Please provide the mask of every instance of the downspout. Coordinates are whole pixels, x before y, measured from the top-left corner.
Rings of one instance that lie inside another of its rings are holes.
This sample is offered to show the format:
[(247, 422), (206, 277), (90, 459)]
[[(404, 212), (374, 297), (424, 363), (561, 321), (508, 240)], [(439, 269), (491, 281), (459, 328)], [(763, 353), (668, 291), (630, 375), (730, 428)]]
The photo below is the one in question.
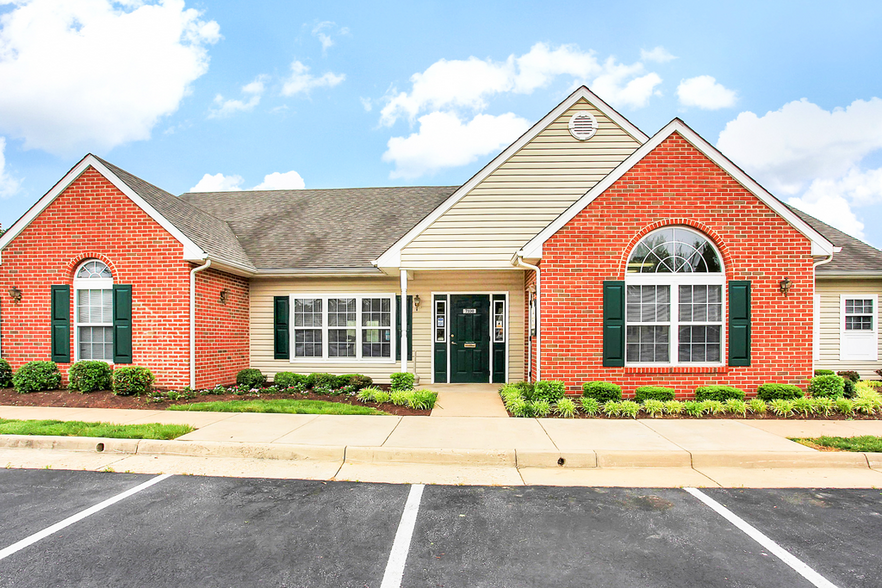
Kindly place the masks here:
[[(536, 381), (541, 380), (541, 291), (541, 273), (539, 267), (528, 263), (523, 260), (522, 253), (519, 251), (515, 260), (516, 266), (531, 269), (535, 272), (535, 284), (536, 288), (535, 297), (536, 342)], [(528, 336), (529, 334), (529, 325), (528, 327)]]
[[(816, 269), (820, 266), (828, 263), (832, 260), (835, 253), (841, 251), (841, 247), (834, 247), (834, 253), (831, 254), (824, 259), (813, 264), (813, 282), (812, 286), (813, 300), (812, 306), (814, 312), (814, 294), (816, 290)], [(813, 316), (813, 352), (812, 356), (813, 360), (812, 364), (814, 370), (815, 364), (815, 346), (817, 345), (820, 352), (820, 341), (814, 341), (814, 333), (815, 335), (814, 324), (815, 321), (820, 321), (820, 317)]]
[(403, 374), (407, 372), (407, 310), (407, 271), (402, 269), (401, 272), (401, 304), (399, 310), (400, 314), (401, 332), (400, 349), (401, 347), (401, 365), (400, 370)]
[(196, 316), (195, 307), (196, 300), (195, 277), (196, 273), (207, 269), (212, 265), (210, 259), (203, 265), (193, 268), (190, 273), (190, 368), (190, 389), (196, 389), (196, 368), (195, 364), (196, 358), (196, 329), (195, 320)]

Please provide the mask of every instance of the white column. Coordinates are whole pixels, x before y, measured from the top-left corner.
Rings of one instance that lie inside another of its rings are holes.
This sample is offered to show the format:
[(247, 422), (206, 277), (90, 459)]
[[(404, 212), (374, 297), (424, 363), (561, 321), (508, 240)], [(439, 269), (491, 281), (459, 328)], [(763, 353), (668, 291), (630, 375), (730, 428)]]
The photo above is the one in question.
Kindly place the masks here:
[(401, 304), (398, 310), (400, 312), (401, 334), (400, 344), (401, 352), (401, 363), (400, 372), (407, 372), (407, 345), (408, 341), (407, 336), (407, 271), (402, 269), (401, 272)]

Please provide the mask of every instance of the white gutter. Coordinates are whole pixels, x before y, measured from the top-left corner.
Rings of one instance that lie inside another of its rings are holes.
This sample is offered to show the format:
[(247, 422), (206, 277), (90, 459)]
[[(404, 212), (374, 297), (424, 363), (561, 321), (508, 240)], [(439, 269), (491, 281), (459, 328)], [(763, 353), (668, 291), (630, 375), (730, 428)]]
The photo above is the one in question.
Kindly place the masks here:
[(407, 271), (402, 269), (400, 274), (401, 284), (401, 304), (398, 310), (400, 312), (401, 334), (400, 346), (401, 350), (401, 364), (400, 371), (403, 373), (407, 372), (407, 284)]
[(196, 368), (195, 364), (196, 358), (196, 346), (195, 303), (196, 299), (195, 284), (195, 273), (208, 269), (213, 262), (209, 259), (203, 265), (193, 268), (190, 273), (190, 367), (190, 389), (196, 389)]
[[(541, 303), (541, 273), (539, 267), (528, 263), (523, 260), (523, 253), (519, 250), (514, 260), (516, 266), (532, 269), (535, 273), (535, 283), (536, 287), (535, 300), (536, 338), (536, 381), (541, 380)], [(529, 325), (528, 327), (528, 336), (529, 334)]]

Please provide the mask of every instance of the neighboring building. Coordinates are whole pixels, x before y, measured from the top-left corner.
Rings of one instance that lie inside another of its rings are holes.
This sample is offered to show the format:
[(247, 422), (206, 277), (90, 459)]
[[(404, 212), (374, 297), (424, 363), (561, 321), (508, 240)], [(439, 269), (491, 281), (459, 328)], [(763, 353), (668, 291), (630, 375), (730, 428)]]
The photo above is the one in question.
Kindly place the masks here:
[(562, 379), (573, 393), (587, 380), (614, 381), (629, 391), (648, 383), (672, 386), (683, 396), (700, 384), (725, 383), (752, 390), (765, 381), (805, 385), (814, 368), (857, 369), (867, 378), (879, 367), (879, 295), (882, 290), (882, 253), (780, 202), (677, 118), (651, 138), (582, 86), (462, 186), (196, 193), (174, 196), (94, 156), (88, 155), (0, 238), (0, 332), (3, 355), (15, 368), (27, 361), (54, 359), (65, 373), (72, 361), (88, 358), (150, 366), (162, 387), (231, 383), (240, 369), (251, 366), (265, 371), (364, 373), (383, 383), (395, 371), (414, 371), (422, 382), (500, 382), (528, 379)]

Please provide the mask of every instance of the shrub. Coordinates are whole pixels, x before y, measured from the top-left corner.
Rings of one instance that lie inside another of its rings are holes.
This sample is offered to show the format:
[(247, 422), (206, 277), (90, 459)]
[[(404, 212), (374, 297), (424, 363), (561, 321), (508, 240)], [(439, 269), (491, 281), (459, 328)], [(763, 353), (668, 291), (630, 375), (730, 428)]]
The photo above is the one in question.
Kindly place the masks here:
[(846, 416), (854, 416), (854, 403), (852, 400), (843, 398), (833, 398), (837, 410), (842, 414)]
[(856, 383), (860, 380), (860, 376), (857, 371), (849, 370), (843, 370), (835, 373), (839, 376), (851, 381), (851, 382)]
[(840, 398), (844, 396), (845, 389), (844, 380), (842, 377), (834, 375), (826, 375), (824, 376), (817, 376), (811, 379), (808, 388), (809, 394), (813, 397), (821, 397)]
[(389, 402), (391, 397), (389, 393), (385, 391), (381, 390), (377, 390), (373, 395), (374, 397), (374, 401), (378, 403), (384, 403)]
[(151, 391), (154, 380), (154, 376), (150, 370), (144, 367), (134, 366), (126, 366), (124, 367), (118, 367), (113, 370), (112, 381), (112, 390), (115, 395), (139, 395)]
[(399, 372), (391, 374), (391, 389), (394, 391), (405, 391), (413, 389), (415, 379), (414, 374), (403, 372)]
[(532, 408), (530, 403), (522, 397), (519, 397), (511, 403), (509, 410), (513, 416), (521, 418), (527, 418), (533, 416)]
[(375, 401), (375, 393), (381, 391), (377, 389), (372, 387), (367, 387), (358, 391), (357, 397), (359, 401), (364, 402), (370, 402)]
[(836, 375), (835, 374), (833, 370), (825, 369), (818, 369), (814, 370), (814, 376), (832, 375)]
[(336, 382), (336, 376), (329, 373), (310, 373), (306, 378), (305, 383), (307, 388), (320, 388), (329, 390), (335, 386)]
[(793, 400), (792, 399), (794, 411), (805, 416), (808, 416), (814, 413), (815, 408), (815, 404), (813, 403), (813, 399), (805, 397), (801, 397)]
[(407, 405), (410, 394), (409, 396), (409, 391), (401, 390), (396, 390), (391, 392), (390, 397), (393, 404), (400, 406)]
[(725, 406), (723, 402), (718, 400), (705, 400), (701, 402), (702, 410), (707, 414), (719, 415), (726, 411)]
[(827, 416), (828, 416), (833, 412), (835, 405), (833, 399), (824, 397), (818, 398), (808, 398), (812, 405), (813, 412)]
[(788, 417), (793, 413), (794, 407), (794, 400), (775, 399), (769, 402), (769, 409), (776, 415), (782, 417)]
[(757, 398), (765, 402), (771, 401), (776, 399), (791, 400), (804, 396), (803, 391), (795, 385), (787, 384), (766, 383), (759, 386), (757, 390)]
[(879, 369), (875, 370), (874, 370), (876, 374), (882, 377), (882, 368)]
[(844, 386), (843, 395), (846, 398), (854, 398), (856, 395), (856, 384), (851, 380), (845, 377), (843, 381)]
[(583, 391), (583, 397), (588, 397), (596, 399), (601, 404), (613, 401), (620, 401), (622, 397), (622, 392), (621, 387), (613, 383), (598, 381), (584, 383), (582, 387)]
[(654, 418), (659, 416), (663, 414), (665, 407), (665, 403), (660, 400), (651, 398), (643, 401), (643, 410), (650, 416)]
[(427, 390), (414, 390), (409, 393), (408, 406), (413, 409), (429, 410), (433, 409), (438, 395), (437, 393)]
[(686, 414), (695, 417), (701, 417), (704, 413), (704, 407), (702, 402), (694, 401), (686, 401), (682, 403), (682, 411)]
[(48, 361), (33, 361), (23, 365), (17, 370), (13, 376), (13, 386), (18, 393), (29, 393), (33, 392), (58, 389), (61, 384), (61, 376), (57, 366), (54, 362)]
[(552, 409), (551, 403), (547, 400), (543, 398), (538, 398), (530, 402), (530, 407), (532, 412), (535, 417), (546, 417), (551, 413)]
[(577, 412), (577, 410), (574, 400), (567, 398), (562, 398), (557, 403), (555, 407), (555, 413), (561, 417), (570, 418), (574, 418)]
[(534, 384), (530, 382), (522, 382), (513, 383), (512, 386), (516, 387), (520, 392), (523, 398), (528, 399), (532, 399), (534, 392)]
[(606, 415), (611, 416), (617, 416), (621, 414), (622, 406), (622, 401), (609, 401), (603, 404), (603, 411)]
[(873, 398), (865, 396), (861, 396), (853, 400), (853, 406), (855, 410), (864, 414), (870, 415), (874, 414), (879, 407), (878, 402)]
[(112, 371), (109, 365), (105, 361), (89, 360), (74, 362), (69, 371), (69, 389), (73, 390), (77, 390), (83, 393), (110, 389), (112, 384)]
[(742, 418), (746, 417), (746, 414), (748, 410), (748, 404), (744, 400), (734, 399), (728, 399), (724, 404), (727, 411), (733, 414), (741, 416)]
[(535, 382), (532, 399), (537, 400), (545, 400), (551, 403), (557, 402), (564, 397), (565, 391), (565, 385), (562, 381), (550, 380), (545, 380)]
[(664, 409), (667, 414), (673, 414), (677, 415), (682, 413), (683, 409), (683, 403), (679, 401), (674, 400), (664, 402)]
[(639, 403), (629, 400), (625, 400), (620, 403), (620, 414), (631, 417), (636, 419), (641, 407)]
[(283, 388), (288, 388), (305, 386), (307, 376), (291, 372), (280, 372), (275, 375), (273, 381), (274, 385)]
[(8, 362), (4, 359), (0, 358), (0, 388), (8, 388), (12, 386), (12, 382), (13, 372)]
[(766, 402), (759, 398), (755, 398), (748, 401), (748, 405), (751, 412), (757, 414), (765, 414), (767, 410), (767, 406)]
[(352, 386), (356, 392), (357, 391), (373, 385), (373, 379), (367, 376), (359, 374), (347, 374), (336, 377), (336, 387), (341, 388), (348, 386)]
[(595, 398), (588, 396), (583, 396), (580, 401), (582, 410), (586, 415), (593, 416), (599, 413), (601, 409), (600, 403)]
[(744, 391), (733, 387), (721, 385), (711, 385), (709, 386), (700, 387), (695, 390), (695, 400), (701, 402), (711, 400), (722, 402), (732, 399), (744, 400), (745, 395)]
[(658, 400), (663, 402), (667, 401), (674, 400), (675, 396), (675, 391), (670, 388), (658, 386), (642, 386), (635, 389), (635, 402), (644, 402), (647, 400)]
[(261, 388), (266, 383), (267, 378), (259, 369), (253, 368), (247, 368), (237, 372), (236, 381), (237, 385), (242, 386), (246, 386), (250, 389), (255, 388)]

